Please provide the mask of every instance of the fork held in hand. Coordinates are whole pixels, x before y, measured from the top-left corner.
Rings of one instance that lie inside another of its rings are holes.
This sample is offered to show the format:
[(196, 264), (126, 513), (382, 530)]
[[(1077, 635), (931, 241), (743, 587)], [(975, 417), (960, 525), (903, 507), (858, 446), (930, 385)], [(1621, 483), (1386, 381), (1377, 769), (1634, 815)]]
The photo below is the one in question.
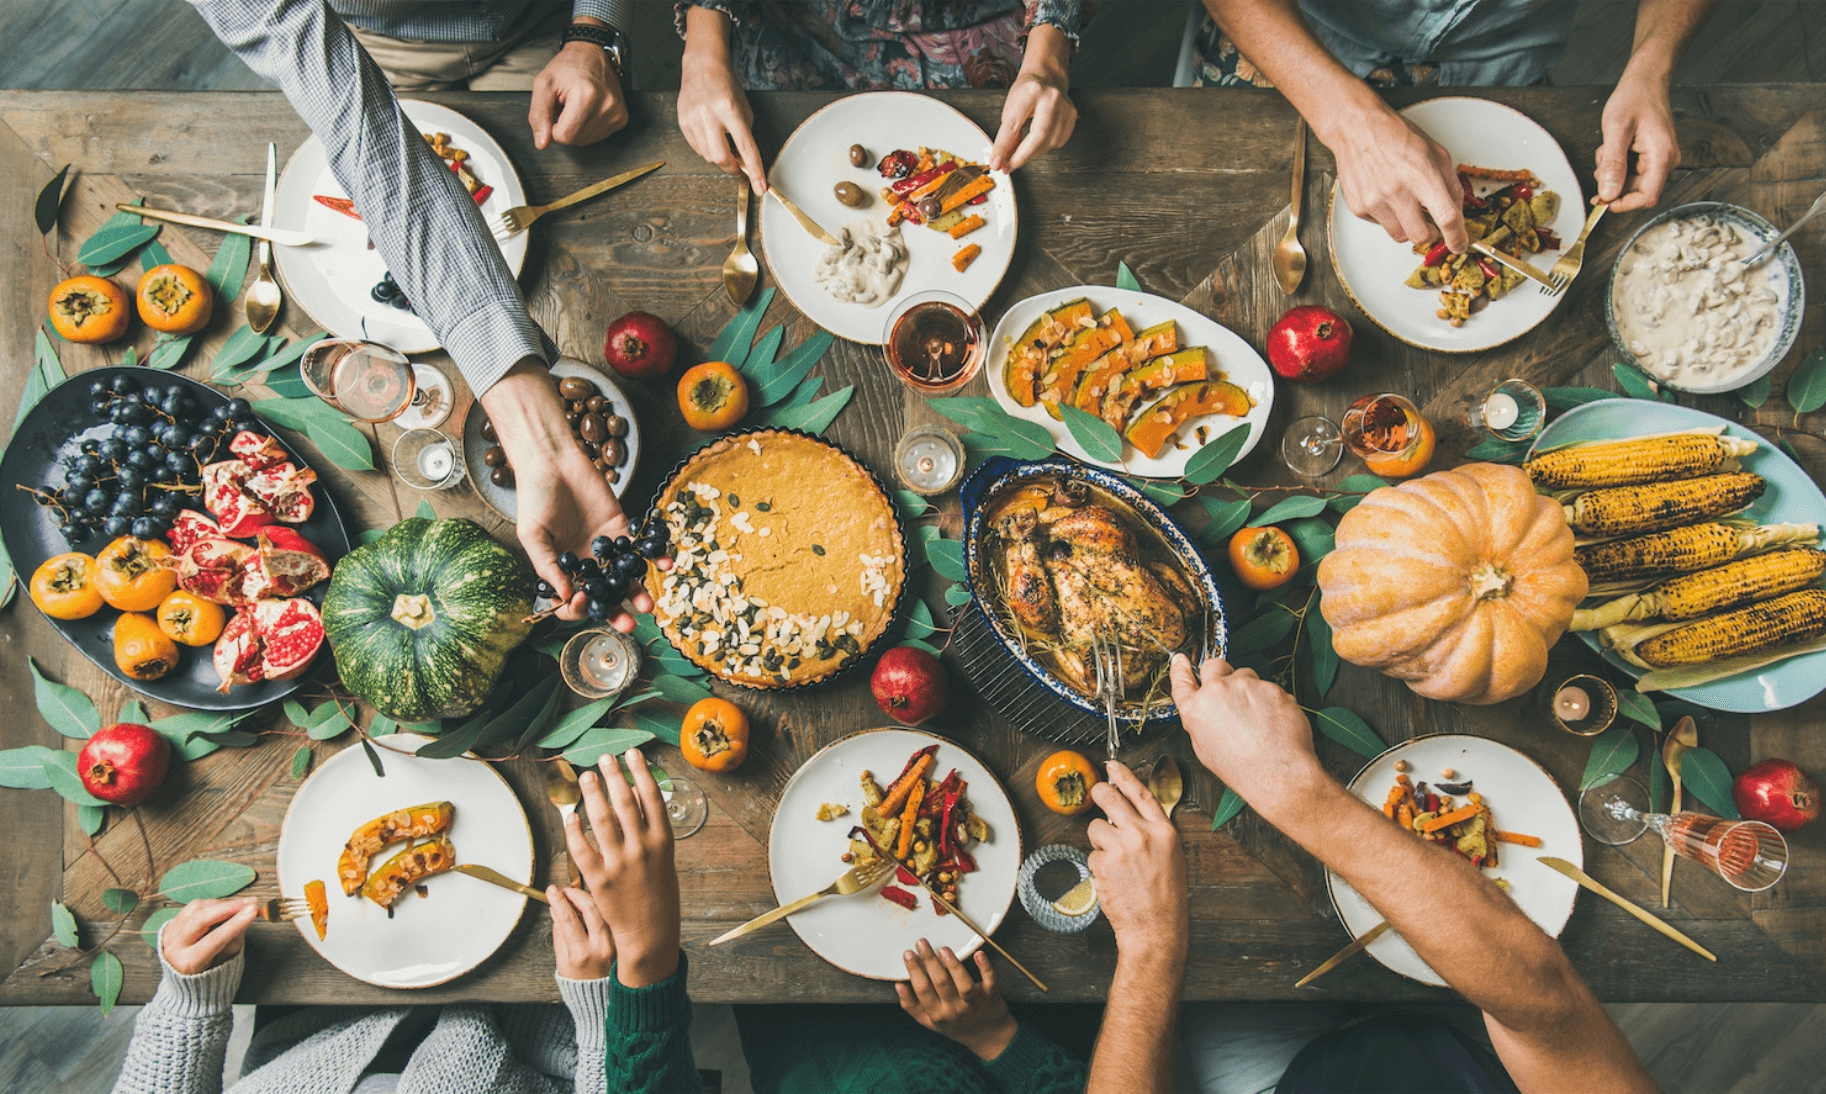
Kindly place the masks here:
[(269, 922), (282, 922), (304, 917), (310, 914), (307, 902), (303, 899), (283, 898), (270, 898), (257, 904), (257, 918)]
[(1103, 701), (1108, 722), (1107, 741), (1108, 758), (1113, 760), (1117, 757), (1120, 741), (1120, 732), (1115, 708), (1123, 690), (1123, 679), (1120, 646), (1105, 636), (1099, 634), (1092, 637), (1092, 649), (1098, 695)]
[(1609, 208), (1603, 202), (1595, 205), (1589, 214), (1577, 239), (1562, 255), (1548, 272), (1549, 279), (1556, 284), (1555, 295), (1563, 291), (1578, 274), (1582, 267), (1586, 241), (1597, 223)]

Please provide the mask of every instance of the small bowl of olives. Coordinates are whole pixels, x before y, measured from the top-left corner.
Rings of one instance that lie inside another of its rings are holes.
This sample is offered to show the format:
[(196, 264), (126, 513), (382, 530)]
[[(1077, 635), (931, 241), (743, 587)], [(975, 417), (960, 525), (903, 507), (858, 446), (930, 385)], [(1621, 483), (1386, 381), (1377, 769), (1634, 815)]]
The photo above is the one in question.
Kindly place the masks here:
[[(622, 390), (602, 372), (574, 358), (561, 358), (550, 370), (557, 390), (559, 410), (568, 422), (573, 437), (618, 498), (626, 488), (640, 453), (640, 433), (631, 405)], [(484, 501), (506, 520), (517, 520), (514, 471), (480, 400), (473, 402), (464, 425), (463, 450), (470, 477)]]

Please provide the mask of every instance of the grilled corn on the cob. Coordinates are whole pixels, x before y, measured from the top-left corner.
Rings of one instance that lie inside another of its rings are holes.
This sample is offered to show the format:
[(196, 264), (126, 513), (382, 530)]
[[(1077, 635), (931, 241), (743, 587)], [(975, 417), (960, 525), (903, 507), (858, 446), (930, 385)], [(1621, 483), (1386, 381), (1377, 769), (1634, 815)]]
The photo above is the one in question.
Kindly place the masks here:
[(1575, 547), (1574, 560), (1584, 569), (1595, 592), (1599, 586), (1632, 583), (1646, 579), (1707, 569), (1754, 551), (1786, 545), (1811, 545), (1819, 540), (1819, 527), (1814, 524), (1777, 524), (1757, 526), (1742, 522), (1704, 522), (1655, 533)]
[(1646, 639), (1633, 647), (1634, 657), (1654, 668), (1694, 665), (1754, 653), (1807, 640), (1826, 633), (1826, 589), (1806, 589), (1743, 608), (1711, 616)]
[(1736, 470), (1736, 460), (1757, 450), (1756, 442), (1706, 433), (1680, 433), (1663, 436), (1596, 444), (1568, 446), (1541, 454), (1523, 464), (1523, 469), (1539, 487), (1550, 489), (1617, 487), (1709, 475), (1722, 470)]
[(1741, 509), (1760, 497), (1767, 485), (1760, 475), (1737, 472), (1669, 482), (1591, 490), (1564, 507), (1567, 519), (1575, 532), (1587, 535), (1614, 537), (1660, 531)]
[(1788, 548), (1729, 562), (1714, 568), (1671, 578), (1644, 592), (1625, 595), (1575, 613), (1571, 628), (1578, 631), (1593, 630), (1622, 623), (1661, 619), (1676, 621), (1696, 619), (1711, 612), (1727, 610), (1800, 589), (1817, 581), (1826, 571), (1826, 552), (1811, 548)]

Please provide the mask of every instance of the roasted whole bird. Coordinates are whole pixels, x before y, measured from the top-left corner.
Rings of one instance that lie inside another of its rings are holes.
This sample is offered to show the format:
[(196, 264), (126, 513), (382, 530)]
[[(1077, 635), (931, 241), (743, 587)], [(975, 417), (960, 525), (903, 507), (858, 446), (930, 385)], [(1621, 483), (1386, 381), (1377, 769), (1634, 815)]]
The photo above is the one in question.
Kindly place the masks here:
[(991, 524), (997, 537), (1003, 601), (1027, 640), (1035, 644), (1069, 685), (1088, 695), (1096, 694), (1093, 640), (1098, 634), (1113, 640), (1120, 650), (1125, 698), (1155, 683), (1172, 653), (1186, 643), (1189, 617), (1197, 614), (1201, 600), (1183, 574), (1167, 561), (1149, 560), (1129, 522), (1084, 483), (1066, 479), (1054, 484), (1025, 486), (997, 508)]

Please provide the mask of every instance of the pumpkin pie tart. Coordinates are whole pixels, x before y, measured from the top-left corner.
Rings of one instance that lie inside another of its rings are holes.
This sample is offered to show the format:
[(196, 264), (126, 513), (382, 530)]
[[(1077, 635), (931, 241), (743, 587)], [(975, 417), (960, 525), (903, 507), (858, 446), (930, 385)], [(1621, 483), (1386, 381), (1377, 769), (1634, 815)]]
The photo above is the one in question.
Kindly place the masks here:
[(767, 689), (793, 687), (828, 679), (864, 655), (890, 627), (906, 578), (905, 542), (894, 505), (874, 476), (841, 448), (808, 435), (780, 430), (755, 430), (719, 438), (687, 459), (662, 490), (655, 508), (668, 527), (675, 553), (673, 569), (649, 574), (657, 594), (653, 618), (674, 646), (694, 663), (732, 683)]

